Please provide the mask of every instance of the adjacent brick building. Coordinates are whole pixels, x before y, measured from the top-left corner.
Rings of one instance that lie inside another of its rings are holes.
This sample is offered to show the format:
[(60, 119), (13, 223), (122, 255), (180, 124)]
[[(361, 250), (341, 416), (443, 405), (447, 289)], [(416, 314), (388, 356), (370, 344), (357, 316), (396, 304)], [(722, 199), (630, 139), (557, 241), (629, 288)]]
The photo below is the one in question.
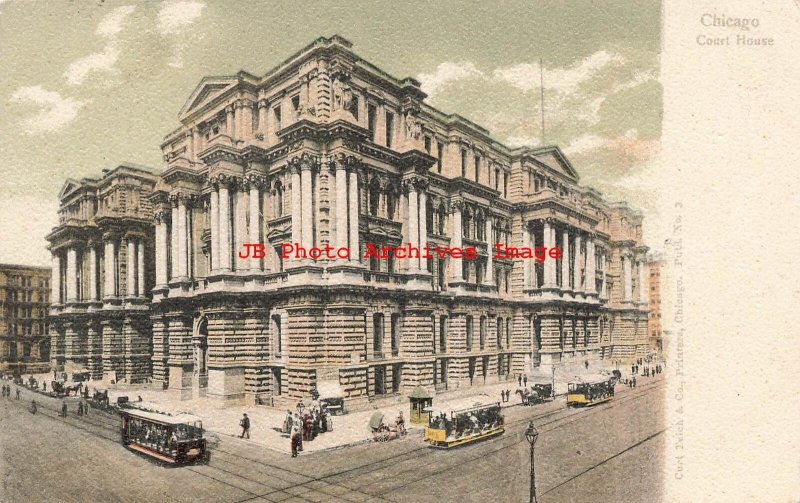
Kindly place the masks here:
[(51, 272), (49, 268), (18, 265), (0, 264), (0, 370), (18, 374), (46, 372), (50, 369), (49, 355), (50, 347), (49, 324), (47, 319), (50, 302), (50, 280)]

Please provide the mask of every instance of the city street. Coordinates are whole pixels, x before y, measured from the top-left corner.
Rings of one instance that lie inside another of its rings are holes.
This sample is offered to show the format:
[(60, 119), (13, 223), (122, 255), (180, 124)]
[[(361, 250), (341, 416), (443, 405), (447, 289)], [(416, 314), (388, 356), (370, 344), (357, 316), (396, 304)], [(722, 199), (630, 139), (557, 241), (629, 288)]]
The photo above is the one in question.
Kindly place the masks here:
[(596, 501), (652, 502), (661, 500), (664, 437), (663, 404), (663, 378), (642, 378), (635, 391), (619, 384), (614, 400), (588, 409), (567, 409), (561, 397), (562, 408), (516, 407), (506, 409), (507, 432), (495, 439), (450, 450), (429, 449), (417, 432), (404, 439), (385, 443), (372, 443), (306, 454), (295, 458), (226, 436), (212, 438), (211, 464), (172, 468), (161, 467), (121, 447), (115, 418), (94, 410), (88, 418), (69, 417), (65, 420), (57, 416), (58, 402), (46, 403), (34, 417), (28, 410), (30, 399), (0, 400), (0, 472), (3, 502), (78, 501), (392, 501), (401, 502), (492, 501), (515, 502), (528, 501), (530, 449), (523, 432), (532, 418), (540, 432), (536, 448), (536, 480), (539, 502)]

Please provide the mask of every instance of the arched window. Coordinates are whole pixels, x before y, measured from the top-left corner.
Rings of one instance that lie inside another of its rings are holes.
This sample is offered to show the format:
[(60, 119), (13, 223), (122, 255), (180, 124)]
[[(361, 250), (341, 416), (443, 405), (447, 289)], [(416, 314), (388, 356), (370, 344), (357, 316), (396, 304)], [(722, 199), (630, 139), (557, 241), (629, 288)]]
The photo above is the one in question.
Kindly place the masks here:
[(441, 204), (437, 212), (438, 222), (438, 235), (444, 235), (445, 233), (446, 217), (446, 213), (445, 206)]
[(387, 191), (386, 195), (387, 217), (389, 220), (393, 220), (395, 215), (396, 199), (395, 193), (391, 189)]
[(283, 216), (283, 188), (281, 182), (277, 181), (275, 185), (271, 195), (273, 199), (273, 212), (274, 218), (279, 218)]
[(376, 179), (373, 179), (369, 189), (369, 211), (370, 215), (374, 216), (378, 216), (378, 213), (380, 205), (380, 196), (381, 192), (379, 184)]
[(471, 238), (471, 231), (472, 217), (469, 211), (465, 209), (462, 219), (462, 234), (464, 238)]
[(485, 238), (485, 220), (483, 212), (479, 211), (476, 215), (475, 225), (476, 227), (476, 239), (482, 242)]
[(426, 228), (429, 233), (434, 232), (434, 207), (432, 202), (429, 197), (426, 201)]

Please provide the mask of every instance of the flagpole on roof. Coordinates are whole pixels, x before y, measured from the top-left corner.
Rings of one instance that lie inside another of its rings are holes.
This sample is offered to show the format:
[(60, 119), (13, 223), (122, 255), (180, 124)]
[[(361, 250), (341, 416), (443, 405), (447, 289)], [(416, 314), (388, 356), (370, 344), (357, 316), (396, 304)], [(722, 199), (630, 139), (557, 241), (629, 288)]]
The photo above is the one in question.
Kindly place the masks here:
[(543, 73), (543, 62), (540, 56), (540, 88), (541, 110), (541, 143), (543, 147), (545, 143), (545, 128), (544, 105), (544, 96)]

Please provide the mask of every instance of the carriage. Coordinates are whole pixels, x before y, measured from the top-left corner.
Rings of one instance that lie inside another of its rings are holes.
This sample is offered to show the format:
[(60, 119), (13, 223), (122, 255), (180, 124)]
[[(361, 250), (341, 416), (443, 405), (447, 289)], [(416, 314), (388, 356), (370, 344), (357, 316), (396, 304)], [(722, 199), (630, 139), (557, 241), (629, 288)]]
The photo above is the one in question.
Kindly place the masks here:
[(468, 408), (450, 411), (449, 418), (446, 412), (432, 418), (424, 433), (424, 439), (431, 447), (444, 448), (450, 448), (486, 439), (504, 433), (504, 418), (501, 412), (500, 402), (486, 405), (478, 405)]
[(406, 430), (404, 424), (397, 424), (393, 427), (384, 421), (385, 416), (382, 412), (377, 411), (372, 414), (368, 425), (371, 437), (375, 442), (387, 442), (406, 435)]
[(197, 461), (208, 461), (209, 454), (201, 420), (195, 416), (184, 414), (173, 416), (157, 412), (146, 411), (135, 409), (121, 409), (121, 442), (127, 448), (147, 456), (159, 462), (175, 465), (184, 464)]
[(538, 383), (533, 385), (530, 389), (526, 388), (517, 390), (517, 394), (519, 394), (523, 405), (530, 406), (542, 403), (548, 400), (554, 400), (555, 396), (552, 384), (548, 383), (542, 384)]

